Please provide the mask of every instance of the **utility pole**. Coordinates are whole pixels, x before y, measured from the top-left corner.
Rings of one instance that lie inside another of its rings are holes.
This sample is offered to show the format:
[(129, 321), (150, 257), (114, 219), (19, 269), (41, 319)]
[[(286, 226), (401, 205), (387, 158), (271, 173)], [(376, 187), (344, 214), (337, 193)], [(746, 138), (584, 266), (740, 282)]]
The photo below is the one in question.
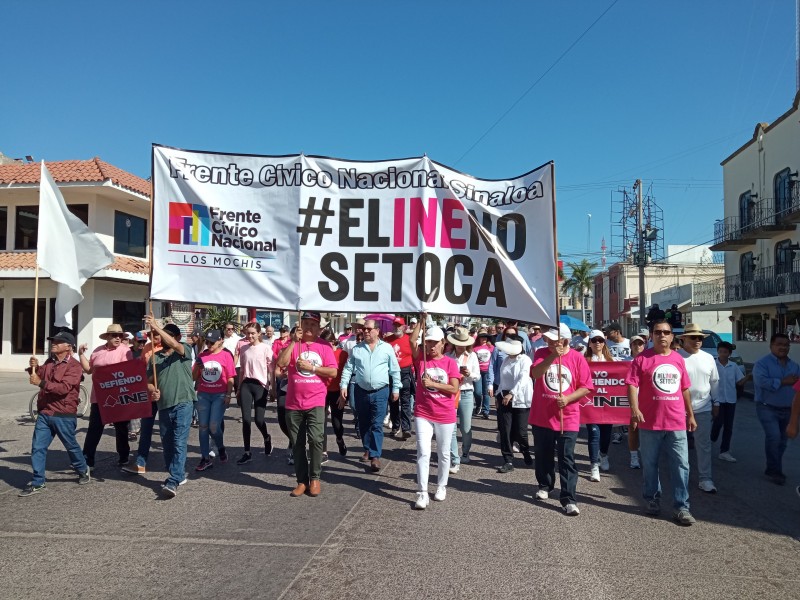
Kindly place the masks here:
[(644, 237), (643, 209), (642, 190), (642, 181), (638, 178), (634, 184), (637, 194), (637, 225), (638, 249), (636, 262), (639, 268), (639, 327), (643, 329), (646, 325), (645, 316), (645, 267), (647, 260), (645, 252)]

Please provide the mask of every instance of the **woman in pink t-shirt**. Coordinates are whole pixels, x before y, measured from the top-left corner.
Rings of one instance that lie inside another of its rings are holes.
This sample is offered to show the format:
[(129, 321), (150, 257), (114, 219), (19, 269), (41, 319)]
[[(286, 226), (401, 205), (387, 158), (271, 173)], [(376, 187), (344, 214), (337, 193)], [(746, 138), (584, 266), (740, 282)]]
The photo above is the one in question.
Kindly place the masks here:
[(438, 501), (445, 501), (450, 462), (450, 447), (456, 420), (456, 404), (455, 397), (459, 390), (461, 376), (456, 360), (443, 355), (445, 335), (440, 327), (432, 327), (427, 330), (424, 339), (424, 350), (417, 345), (420, 329), (420, 323), (426, 320), (427, 315), (423, 312), (421, 320), (415, 326), (410, 338), (410, 342), (417, 375), (417, 381), (414, 411), (417, 440), (417, 473), (418, 489), (415, 509), (424, 509), (429, 505), (428, 482), (432, 437), (436, 436), (438, 457), (437, 490), (433, 498)]
[(252, 322), (244, 327), (245, 342), (238, 347), (241, 382), (239, 389), (238, 396), (241, 406), (244, 453), (237, 461), (236, 465), (241, 465), (251, 462), (252, 458), (251, 449), (251, 433), (253, 408), (255, 405), (255, 424), (263, 438), (265, 456), (272, 453), (272, 442), (266, 426), (265, 415), (269, 390), (274, 376), (272, 367), (273, 359), (272, 345), (261, 341), (261, 325), (257, 322)]
[[(95, 367), (111, 365), (134, 359), (130, 347), (122, 343), (125, 334), (120, 324), (112, 324), (107, 328), (107, 332), (98, 336), (106, 342), (94, 350), (88, 360), (85, 355), (88, 346), (84, 343), (78, 348), (78, 353), (81, 364), (85, 373), (91, 374)], [(94, 388), (91, 389), (91, 405), (89, 423), (83, 449), (83, 453), (90, 468), (95, 467), (95, 454), (104, 429), (101, 419)], [(130, 448), (128, 434), (129, 421), (114, 423), (116, 438), (116, 448), (118, 455), (118, 465), (123, 466), (127, 464), (130, 456)]]
[(213, 437), (218, 450), (220, 463), (226, 463), (228, 458), (224, 444), (222, 422), (226, 408), (230, 403), (236, 373), (233, 356), (229, 351), (224, 348), (222, 333), (218, 330), (209, 330), (205, 336), (206, 349), (198, 355), (193, 368), (193, 376), (197, 384), (197, 406), (201, 460), (195, 468), (196, 471), (205, 471), (213, 466), (210, 456), (210, 437)]
[(491, 398), (489, 395), (489, 371), (491, 364), (491, 357), (494, 346), (491, 344), (489, 335), (486, 329), (481, 329), (477, 332), (476, 339), (476, 344), (473, 349), (479, 361), (480, 378), (474, 383), (475, 394), (474, 415), (483, 414), (484, 419), (488, 419), (491, 405)]

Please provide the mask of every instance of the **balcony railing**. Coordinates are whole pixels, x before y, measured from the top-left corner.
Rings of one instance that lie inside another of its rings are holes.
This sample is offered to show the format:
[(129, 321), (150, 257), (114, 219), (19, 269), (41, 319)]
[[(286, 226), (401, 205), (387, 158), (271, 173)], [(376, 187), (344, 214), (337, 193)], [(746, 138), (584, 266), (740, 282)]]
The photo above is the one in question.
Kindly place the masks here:
[(740, 274), (724, 278), (724, 301), (729, 302), (774, 297), (800, 293), (800, 265), (795, 260), (790, 269), (777, 268), (773, 266), (755, 270), (750, 274)]
[(715, 223), (714, 240), (714, 246), (724, 245), (737, 246), (749, 244), (757, 240), (771, 237), (774, 231), (791, 230), (796, 228), (795, 223), (800, 222), (800, 185), (791, 185), (789, 196), (777, 204), (775, 198), (766, 198), (749, 205), (746, 218), (742, 219), (741, 215), (728, 217)]

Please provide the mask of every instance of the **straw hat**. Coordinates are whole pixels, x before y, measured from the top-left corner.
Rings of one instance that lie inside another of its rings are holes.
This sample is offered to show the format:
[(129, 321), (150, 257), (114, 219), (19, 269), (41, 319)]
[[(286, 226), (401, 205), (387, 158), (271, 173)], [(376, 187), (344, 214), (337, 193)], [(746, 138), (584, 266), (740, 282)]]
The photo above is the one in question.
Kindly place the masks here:
[(703, 332), (701, 327), (697, 324), (688, 324), (685, 329), (684, 332), (679, 335), (680, 338), (691, 336), (699, 336), (708, 337), (709, 334)]
[(470, 346), (474, 344), (474, 340), (469, 334), (467, 330), (459, 327), (455, 329), (453, 333), (447, 335), (447, 341), (456, 346)]
[(107, 327), (107, 331), (99, 336), (101, 340), (107, 340), (110, 334), (119, 334), (124, 335), (124, 331), (121, 326), (122, 325), (116, 324), (112, 324)]

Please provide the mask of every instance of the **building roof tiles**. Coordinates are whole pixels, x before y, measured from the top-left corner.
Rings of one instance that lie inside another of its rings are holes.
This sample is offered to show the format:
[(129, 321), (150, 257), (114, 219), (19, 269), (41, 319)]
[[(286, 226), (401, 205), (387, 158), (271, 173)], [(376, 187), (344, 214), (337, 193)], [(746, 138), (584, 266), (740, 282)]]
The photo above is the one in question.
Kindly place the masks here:
[[(152, 187), (150, 182), (95, 157), (89, 160), (73, 160), (45, 162), (46, 166), (57, 183), (105, 182), (109, 181), (118, 186), (148, 197), (152, 196)], [(0, 184), (35, 184), (39, 183), (41, 168), (39, 163), (13, 163), (0, 166)]]

